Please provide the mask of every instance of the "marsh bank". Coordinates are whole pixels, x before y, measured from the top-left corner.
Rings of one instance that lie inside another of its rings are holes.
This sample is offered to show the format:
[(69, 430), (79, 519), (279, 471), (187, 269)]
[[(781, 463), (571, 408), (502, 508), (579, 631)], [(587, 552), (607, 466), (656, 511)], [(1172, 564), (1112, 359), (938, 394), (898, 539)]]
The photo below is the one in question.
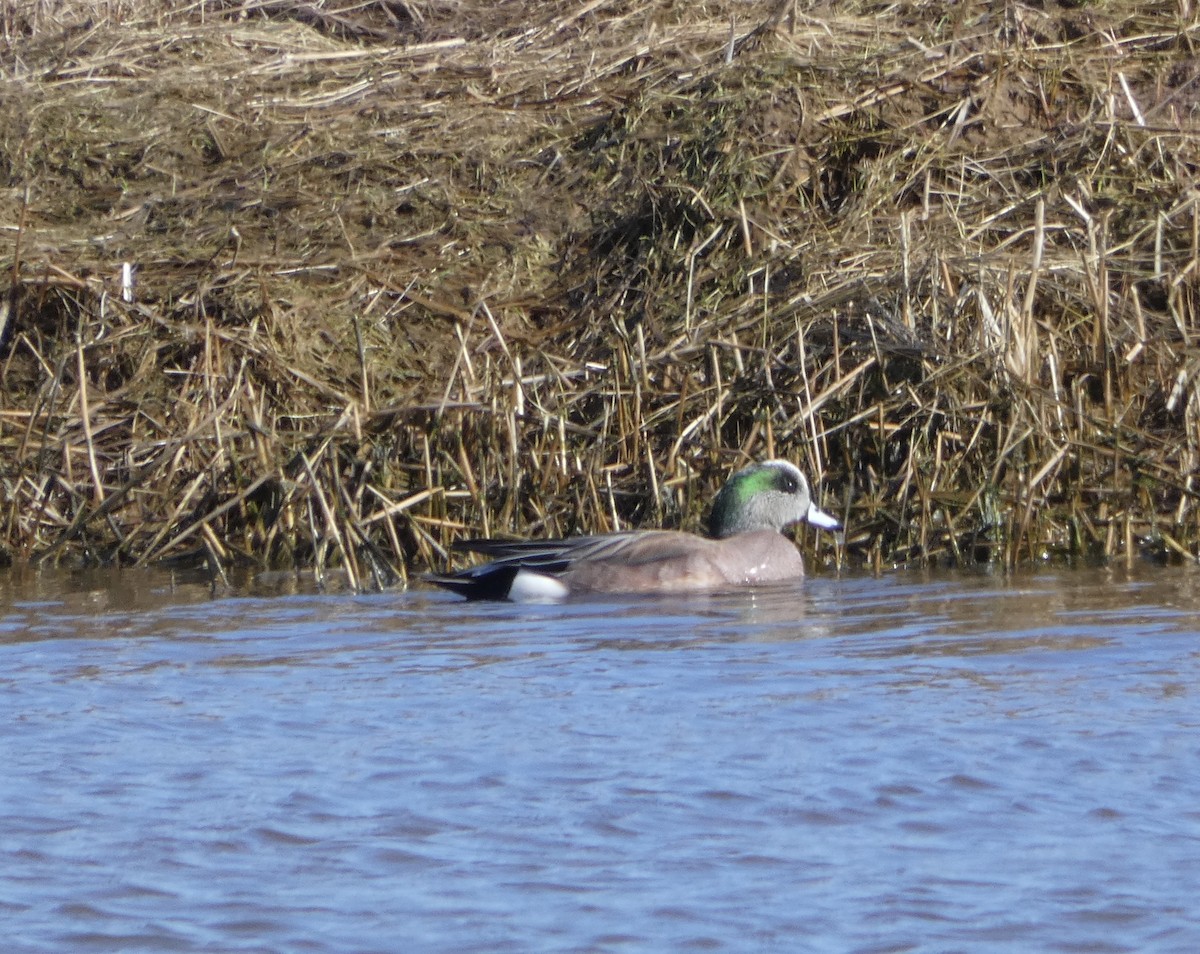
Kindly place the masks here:
[[(0, 223), (5, 249), (0, 372), (0, 548), (13, 562), (206, 562), (215, 575), (234, 564), (343, 565), (364, 586), (440, 562), (457, 535), (555, 534), (649, 525), (693, 527), (727, 473), (748, 459), (784, 455), (821, 479), (819, 496), (852, 527), (844, 559), (865, 564), (1196, 557), (1198, 194), (1196, 23), (1189, 4), (841, 3), (480, 3), (123, 5), (68, 1), (5, 9), (0, 17)], [(801, 541), (811, 563), (834, 560), (829, 543)]]

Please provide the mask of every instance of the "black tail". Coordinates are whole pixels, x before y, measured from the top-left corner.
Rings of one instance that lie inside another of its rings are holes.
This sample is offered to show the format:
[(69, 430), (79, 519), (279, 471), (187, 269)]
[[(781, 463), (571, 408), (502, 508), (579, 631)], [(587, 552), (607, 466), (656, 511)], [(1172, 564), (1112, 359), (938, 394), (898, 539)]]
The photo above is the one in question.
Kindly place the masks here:
[(447, 575), (432, 574), (422, 577), (426, 581), (456, 593), (470, 600), (507, 600), (514, 580), (519, 568), (515, 566), (487, 564)]

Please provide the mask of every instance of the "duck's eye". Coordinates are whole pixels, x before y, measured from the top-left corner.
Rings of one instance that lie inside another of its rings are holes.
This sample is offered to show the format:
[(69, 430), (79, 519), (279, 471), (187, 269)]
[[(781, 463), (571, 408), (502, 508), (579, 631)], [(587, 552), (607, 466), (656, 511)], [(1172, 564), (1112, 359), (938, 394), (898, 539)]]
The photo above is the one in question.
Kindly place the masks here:
[(783, 493), (790, 494), (795, 494), (799, 488), (797, 477), (793, 474), (785, 472), (780, 486)]

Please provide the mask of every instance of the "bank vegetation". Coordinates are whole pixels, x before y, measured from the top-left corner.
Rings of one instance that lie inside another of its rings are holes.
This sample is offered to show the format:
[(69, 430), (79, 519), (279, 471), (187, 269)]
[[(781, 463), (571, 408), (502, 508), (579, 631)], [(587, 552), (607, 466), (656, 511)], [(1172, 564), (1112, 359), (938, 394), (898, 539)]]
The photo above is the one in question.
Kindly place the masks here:
[(815, 477), (822, 505), (847, 521), (845, 545), (809, 534), (799, 541), (817, 565), (1195, 559), (1200, 549), (1196, 472), (1200, 442), (1200, 61), (1194, 0), (1107, 2), (711, 0), (200, 0), (9, 0), (0, 11), (0, 549), (8, 562), (205, 563), (216, 577), (235, 567), (337, 567), (361, 587), (389, 584), (444, 560), (449, 542), (463, 535), (557, 535), (634, 526), (695, 527), (723, 477), (749, 459), (785, 455)]

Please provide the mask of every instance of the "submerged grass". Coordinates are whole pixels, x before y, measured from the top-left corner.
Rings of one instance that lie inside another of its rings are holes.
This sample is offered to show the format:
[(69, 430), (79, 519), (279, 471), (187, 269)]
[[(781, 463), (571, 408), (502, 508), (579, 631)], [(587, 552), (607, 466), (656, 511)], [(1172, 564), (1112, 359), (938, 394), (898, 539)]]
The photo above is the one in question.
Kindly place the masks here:
[(1077, 4), (994, 2), (479, 2), (232, 0), (182, 6), (145, 0), (47, 0), (0, 6), (0, 242), (0, 545), (11, 561), (205, 561), (216, 578), (232, 565), (342, 567), (355, 586), (384, 585), (441, 560), (458, 534), (566, 534), (638, 525), (696, 526), (705, 502), (731, 469), (751, 458), (787, 455), (819, 479), (821, 501), (850, 525), (844, 552), (817, 538), (802, 541), (813, 558), (867, 563), (1196, 558), (1200, 262), (1197, 16), (1191, 1)]

